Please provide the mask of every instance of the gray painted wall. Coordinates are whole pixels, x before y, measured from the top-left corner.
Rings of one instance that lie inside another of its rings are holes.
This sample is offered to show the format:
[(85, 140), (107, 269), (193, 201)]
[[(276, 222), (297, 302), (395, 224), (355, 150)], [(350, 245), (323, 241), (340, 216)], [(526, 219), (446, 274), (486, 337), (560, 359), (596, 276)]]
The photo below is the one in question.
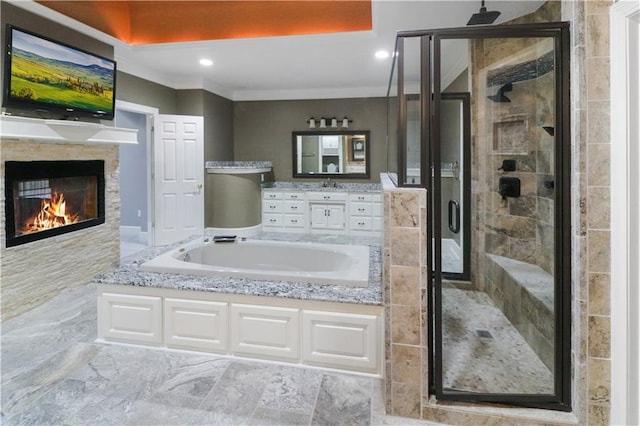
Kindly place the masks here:
[(177, 95), (176, 90), (120, 71), (118, 71), (116, 79), (116, 99), (137, 104), (158, 108), (161, 114), (178, 114), (177, 103)]
[(177, 106), (178, 114), (193, 115), (199, 115), (204, 117), (204, 157), (205, 161), (229, 161), (233, 160), (233, 101), (209, 92), (202, 90), (179, 90), (177, 93)]
[(292, 144), (292, 132), (308, 130), (307, 120), (312, 116), (318, 119), (323, 116), (343, 118), (346, 114), (352, 121), (350, 130), (369, 130), (371, 137), (370, 146), (371, 152), (370, 179), (350, 180), (360, 182), (379, 182), (379, 174), (386, 169), (386, 98), (371, 98), (268, 101), (249, 101), (235, 102), (233, 115), (234, 161), (273, 161), (274, 173), (276, 181), (311, 180), (315, 178), (293, 179)]
[[(119, 147), (120, 174), (121, 226), (139, 226), (143, 232), (147, 232), (147, 220), (148, 216), (147, 207), (147, 168), (146, 119), (145, 115), (122, 111), (117, 111), (117, 127), (139, 129), (138, 136), (138, 145), (124, 144)], [(140, 216), (137, 215), (140, 210)]]

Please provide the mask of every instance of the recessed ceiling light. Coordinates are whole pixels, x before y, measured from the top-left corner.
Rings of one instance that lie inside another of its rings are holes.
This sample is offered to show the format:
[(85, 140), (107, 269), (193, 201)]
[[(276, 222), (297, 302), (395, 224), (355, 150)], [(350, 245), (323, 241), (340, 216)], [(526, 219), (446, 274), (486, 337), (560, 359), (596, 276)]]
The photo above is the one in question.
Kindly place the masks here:
[(385, 50), (380, 50), (376, 52), (375, 53), (375, 57), (379, 59), (385, 59), (389, 57), (389, 52)]
[(203, 66), (211, 66), (213, 65), (213, 61), (210, 59), (202, 58), (204, 59), (200, 59), (199, 63)]

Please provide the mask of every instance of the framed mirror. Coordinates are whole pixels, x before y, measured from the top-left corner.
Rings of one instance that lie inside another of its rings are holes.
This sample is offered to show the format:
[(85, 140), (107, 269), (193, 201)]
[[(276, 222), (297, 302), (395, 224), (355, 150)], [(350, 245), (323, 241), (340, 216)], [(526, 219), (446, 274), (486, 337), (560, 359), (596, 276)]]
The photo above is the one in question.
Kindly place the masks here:
[(293, 173), (293, 177), (314, 177), (325, 178), (329, 177), (348, 178), (369, 178), (370, 173), (369, 148), (369, 131), (355, 131), (338, 130), (334, 131), (301, 131), (292, 133)]

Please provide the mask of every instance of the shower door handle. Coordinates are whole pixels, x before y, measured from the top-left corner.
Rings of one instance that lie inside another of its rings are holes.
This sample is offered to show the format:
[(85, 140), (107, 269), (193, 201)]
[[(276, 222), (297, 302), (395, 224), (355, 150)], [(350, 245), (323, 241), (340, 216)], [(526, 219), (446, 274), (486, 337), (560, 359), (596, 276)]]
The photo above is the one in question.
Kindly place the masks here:
[[(460, 232), (460, 206), (458, 200), (450, 200), (448, 204), (448, 224), (450, 231), (456, 234)], [(455, 216), (455, 223), (454, 220), (454, 214)]]

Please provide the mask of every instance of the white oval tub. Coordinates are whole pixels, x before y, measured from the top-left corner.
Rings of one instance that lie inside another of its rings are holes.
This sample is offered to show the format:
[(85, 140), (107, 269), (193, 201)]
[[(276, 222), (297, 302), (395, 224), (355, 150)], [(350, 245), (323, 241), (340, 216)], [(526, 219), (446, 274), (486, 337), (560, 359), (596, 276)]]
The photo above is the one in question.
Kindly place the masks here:
[(188, 274), (257, 279), (272, 281), (288, 281), (356, 287), (367, 287), (369, 276), (369, 246), (363, 246), (256, 240), (249, 240), (230, 243), (196, 242), (172, 250), (140, 265), (141, 271), (184, 274)]

